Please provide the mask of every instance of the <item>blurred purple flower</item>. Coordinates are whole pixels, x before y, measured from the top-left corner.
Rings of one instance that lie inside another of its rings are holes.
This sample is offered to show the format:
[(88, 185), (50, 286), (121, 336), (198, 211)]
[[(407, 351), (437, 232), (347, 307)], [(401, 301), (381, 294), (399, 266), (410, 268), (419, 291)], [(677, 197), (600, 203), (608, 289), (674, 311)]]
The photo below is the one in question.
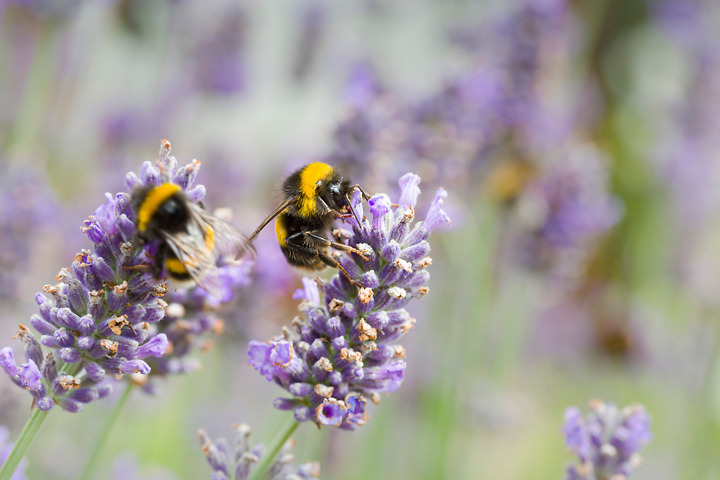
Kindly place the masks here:
[(0, 298), (14, 298), (17, 293), (18, 280), (23, 271), (21, 267), (31, 255), (35, 236), (42, 228), (52, 224), (61, 209), (46, 178), (27, 168), (5, 167), (0, 180)]
[(40, 21), (57, 22), (65, 21), (76, 14), (82, 5), (81, 0), (2, 0), (0, 3), (0, 20), (2, 19), (2, 15), (4, 7), (10, 7), (10, 13), (12, 13), (12, 7)]
[[(212, 480), (243, 480), (248, 479), (255, 465), (265, 452), (262, 444), (250, 445), (251, 428), (246, 424), (242, 423), (235, 426), (236, 435), (232, 446), (224, 437), (213, 441), (203, 429), (198, 430), (198, 434), (203, 451), (213, 471)], [(295, 467), (295, 458), (290, 452), (295, 443), (291, 440), (286, 443), (278, 454), (268, 473), (267, 478), (271, 480), (287, 480), (294, 479), (311, 480), (319, 477), (320, 467), (317, 462), (309, 462)]]
[(259, 373), (288, 391), (293, 397), (275, 399), (276, 408), (293, 411), (296, 420), (353, 429), (364, 424), (370, 416), (365, 409), (366, 396), (375, 403), (379, 403), (380, 393), (394, 391), (402, 382), (406, 366), (404, 347), (393, 343), (414, 327), (414, 320), (404, 308), (409, 301), (427, 295), (428, 267), (431, 263), (428, 239), (432, 230), (449, 225), (450, 221), (441, 207), (446, 193), (440, 188), (424, 221), (413, 224), (415, 203), (419, 194), (418, 176), (408, 173), (401, 180), (400, 206), (393, 208), (387, 195), (376, 195), (369, 200), (371, 220), (364, 218), (359, 192), (353, 197), (353, 206), (362, 223), (358, 225), (351, 219), (352, 231), (341, 230), (336, 234), (367, 256), (368, 260), (336, 254), (337, 260), (363, 288), (352, 285), (344, 275), (336, 274), (322, 289), (322, 296), (315, 281), (303, 278), (304, 289), (296, 292), (295, 298), (303, 299), (300, 308), (306, 319), (293, 322), (294, 329), (265, 342), (251, 341), (249, 348), (249, 362)]
[(519, 260), (526, 266), (548, 272), (561, 279), (573, 278), (584, 263), (599, 238), (618, 222), (622, 215), (622, 207), (618, 200), (608, 191), (609, 173), (603, 157), (590, 144), (569, 149), (562, 158), (546, 166), (527, 186), (518, 201), (516, 214), (514, 218), (518, 228), (514, 239), (521, 254)]
[(244, 55), (247, 20), (245, 11), (233, 3), (214, 24), (212, 32), (205, 32), (193, 49), (194, 75), (197, 86), (205, 92), (220, 95), (231, 95), (239, 93), (245, 89), (246, 81), (246, 64)]
[(589, 403), (591, 412), (584, 418), (577, 407), (569, 407), (565, 413), (565, 423), (562, 429), (567, 448), (579, 458), (580, 464), (568, 467), (566, 480), (602, 480), (619, 478), (626, 479), (641, 463), (640, 450), (652, 440), (651, 420), (644, 407), (638, 404), (632, 405), (619, 410), (615, 404), (594, 400)]
[(292, 67), (292, 76), (297, 81), (302, 81), (309, 75), (316, 60), (320, 42), (325, 26), (326, 17), (324, 9), (322, 5), (318, 3), (308, 2), (302, 6), (302, 10), (299, 15), (300, 19), (300, 30), (298, 38), (296, 42), (296, 50)]

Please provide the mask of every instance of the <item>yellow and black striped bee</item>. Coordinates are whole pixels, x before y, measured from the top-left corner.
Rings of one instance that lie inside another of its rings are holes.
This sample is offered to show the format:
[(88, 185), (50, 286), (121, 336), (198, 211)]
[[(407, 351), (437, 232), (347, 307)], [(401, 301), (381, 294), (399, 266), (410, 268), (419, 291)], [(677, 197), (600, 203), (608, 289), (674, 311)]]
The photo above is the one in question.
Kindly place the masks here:
[(187, 199), (181, 187), (172, 183), (165, 183), (155, 186), (145, 186), (136, 188), (131, 194), (131, 204), (135, 213), (135, 221), (137, 236), (142, 243), (147, 243), (159, 238), (161, 242), (154, 267), (154, 272), (158, 277), (163, 270), (171, 277), (182, 282), (191, 280), (206, 290), (209, 294), (219, 298), (222, 292), (217, 265), (218, 258), (235, 260), (248, 251), (254, 255), (254, 247), (244, 236), (233, 227)]
[(296, 267), (313, 271), (322, 270), (328, 266), (339, 269), (353, 282), (348, 273), (327, 251), (329, 247), (342, 251), (355, 253), (365, 258), (356, 248), (327, 239), (333, 222), (338, 217), (347, 217), (351, 214), (356, 215), (350, 204), (350, 196), (355, 189), (359, 189), (367, 201), (367, 196), (358, 185), (353, 185), (332, 167), (324, 163), (317, 162), (303, 166), (288, 177), (285, 181), (282, 188), (284, 200), (261, 224), (250, 237), (250, 242), (276, 216), (276, 235), (282, 252), (290, 264)]

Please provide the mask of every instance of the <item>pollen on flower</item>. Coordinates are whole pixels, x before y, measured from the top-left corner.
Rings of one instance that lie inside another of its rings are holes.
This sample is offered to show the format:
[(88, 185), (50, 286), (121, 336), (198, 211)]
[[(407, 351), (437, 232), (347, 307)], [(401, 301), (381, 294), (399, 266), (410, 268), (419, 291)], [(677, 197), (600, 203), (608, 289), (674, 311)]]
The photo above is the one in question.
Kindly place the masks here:
[(63, 267), (57, 275), (56, 275), (55, 279), (57, 282), (61, 282), (72, 277), (71, 276), (69, 269), (67, 267)]
[(406, 290), (403, 288), (395, 286), (388, 288), (387, 293), (392, 297), (397, 299), (401, 299), (405, 298), (406, 294)]
[(358, 299), (364, 304), (366, 304), (370, 302), (373, 298), (373, 290), (370, 288), (361, 288), (358, 293)]
[(109, 321), (108, 325), (111, 331), (116, 335), (122, 335), (122, 327), (127, 326), (131, 326), (127, 319), (127, 315), (123, 315), (121, 316), (115, 316)]
[(372, 255), (374, 253), (373, 249), (369, 244), (365, 243), (358, 243), (355, 248), (363, 254), (363, 255), (368, 256)]
[(428, 256), (423, 258), (419, 261), (418, 262), (418, 268), (425, 268), (431, 265), (432, 263), (432, 258)]
[(410, 318), (408, 321), (403, 324), (401, 328), (403, 333), (406, 333), (413, 329), (416, 322), (416, 318)]
[(108, 355), (113, 355), (117, 354), (118, 350), (118, 342), (107, 339), (102, 339), (100, 342), (101, 347), (108, 351)]
[(361, 318), (359, 322), (357, 327), (359, 335), (360, 341), (376, 340), (377, 336), (377, 330), (368, 324), (365, 320)]
[(421, 297), (422, 297), (428, 294), (429, 292), (429, 287), (419, 287), (418, 290), (418, 296)]
[(357, 352), (351, 349), (346, 348), (342, 348), (340, 352), (340, 358), (344, 360), (352, 361), (357, 362), (362, 362), (362, 356), (360, 352)]
[(66, 392), (67, 390), (78, 389), (81, 385), (81, 381), (75, 377), (68, 375), (64, 375), (60, 378), (59, 383)]
[(123, 281), (122, 284), (113, 286), (113, 290), (115, 295), (120, 296), (126, 293), (128, 288), (128, 286), (127, 281)]
[(334, 389), (334, 387), (321, 384), (316, 384), (314, 390), (317, 395), (321, 397), (328, 398), (332, 396)]
[(329, 359), (326, 357), (321, 357), (316, 364), (318, 367), (327, 372), (332, 372), (333, 370), (333, 366)]
[(409, 222), (413, 220), (415, 216), (414, 208), (413, 208), (411, 204), (403, 213), (403, 217), (405, 221)]
[(406, 357), (406, 350), (403, 346), (399, 345), (395, 345), (393, 348), (393, 357), (401, 359)]
[(395, 263), (396, 266), (401, 269), (407, 272), (407, 273), (411, 273), (413, 272), (411, 263), (407, 261), (402, 259), (398, 259)]
[(161, 297), (168, 293), (168, 288), (166, 284), (161, 284), (154, 286), (152, 289), (152, 295), (156, 297)]
[(52, 295), (55, 299), (59, 299), (59, 290), (57, 286), (45, 285), (42, 289), (43, 292)]
[(345, 302), (342, 301), (337, 299), (332, 299), (328, 305), (328, 307), (329, 311), (335, 313), (339, 311), (343, 308)]
[(26, 326), (22, 324), (18, 324), (18, 331), (17, 335), (12, 338), (20, 338), (24, 340), (24, 341), (29, 338), (32, 338), (32, 335), (30, 331)]

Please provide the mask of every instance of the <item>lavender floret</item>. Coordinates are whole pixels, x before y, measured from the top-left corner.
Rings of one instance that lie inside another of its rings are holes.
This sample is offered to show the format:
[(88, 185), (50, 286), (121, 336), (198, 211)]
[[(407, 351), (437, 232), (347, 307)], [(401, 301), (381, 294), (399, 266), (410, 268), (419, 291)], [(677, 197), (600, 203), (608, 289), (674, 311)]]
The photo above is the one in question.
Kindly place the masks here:
[[(264, 446), (260, 444), (251, 445), (250, 439), (252, 431), (249, 425), (242, 423), (234, 427), (236, 433), (233, 446), (223, 437), (213, 441), (203, 429), (198, 430), (198, 434), (203, 451), (212, 470), (212, 479), (242, 480), (248, 479), (255, 466), (264, 454)], [(319, 478), (320, 466), (317, 462), (308, 462), (296, 466), (294, 457), (291, 452), (295, 442), (291, 439), (282, 448), (270, 468), (267, 478), (271, 480), (295, 480), (300, 479), (307, 480)]]
[(565, 423), (562, 430), (567, 448), (578, 457), (580, 463), (568, 467), (565, 480), (583, 480), (626, 479), (643, 462), (638, 452), (652, 440), (651, 425), (651, 418), (642, 405), (636, 404), (620, 409), (614, 403), (606, 403), (599, 400), (592, 400), (589, 405), (591, 410), (584, 418), (577, 407), (569, 407), (565, 413)]
[(406, 366), (404, 348), (394, 342), (414, 327), (414, 320), (404, 308), (409, 301), (427, 294), (426, 284), (429, 278), (426, 268), (430, 263), (428, 238), (433, 230), (451, 223), (442, 206), (446, 193), (440, 188), (424, 221), (414, 223), (415, 215), (414, 209), (419, 193), (419, 176), (408, 174), (400, 179), (401, 192), (398, 206), (394, 208), (386, 195), (376, 195), (369, 200), (371, 220), (364, 217), (359, 192), (353, 198), (353, 207), (361, 221), (360, 225), (350, 218), (352, 232), (343, 232), (343, 237), (349, 239), (348, 244), (362, 252), (367, 261), (356, 255), (335, 254), (336, 258), (362, 288), (352, 285), (344, 275), (337, 274), (320, 289), (315, 280), (303, 278), (304, 289), (297, 292), (294, 297), (303, 300), (300, 307), (305, 319), (293, 322), (294, 329), (265, 342), (251, 341), (249, 347), (249, 362), (259, 373), (288, 391), (293, 397), (275, 400), (276, 408), (293, 411), (296, 420), (351, 429), (362, 426), (369, 417), (366, 398), (378, 404), (381, 393), (397, 390), (403, 379)]

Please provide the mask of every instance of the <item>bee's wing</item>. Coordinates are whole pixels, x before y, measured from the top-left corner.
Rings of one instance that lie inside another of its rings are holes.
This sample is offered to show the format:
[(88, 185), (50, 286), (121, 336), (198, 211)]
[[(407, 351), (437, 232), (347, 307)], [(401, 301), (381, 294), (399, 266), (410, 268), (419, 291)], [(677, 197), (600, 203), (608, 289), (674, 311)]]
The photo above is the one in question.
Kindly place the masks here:
[(219, 218), (211, 214), (198, 206), (193, 206), (191, 211), (197, 222), (205, 228), (210, 227), (214, 235), (214, 247), (218, 256), (233, 260), (237, 259), (243, 255), (249, 252), (254, 258), (256, 253), (254, 247), (246, 237), (231, 225)]
[(217, 298), (222, 298), (222, 285), (216, 263), (216, 254), (207, 244), (205, 237), (208, 225), (198, 222), (188, 222), (188, 232), (173, 233), (164, 231), (160, 232), (170, 250), (183, 265), (194, 282), (203, 288), (211, 295)]

